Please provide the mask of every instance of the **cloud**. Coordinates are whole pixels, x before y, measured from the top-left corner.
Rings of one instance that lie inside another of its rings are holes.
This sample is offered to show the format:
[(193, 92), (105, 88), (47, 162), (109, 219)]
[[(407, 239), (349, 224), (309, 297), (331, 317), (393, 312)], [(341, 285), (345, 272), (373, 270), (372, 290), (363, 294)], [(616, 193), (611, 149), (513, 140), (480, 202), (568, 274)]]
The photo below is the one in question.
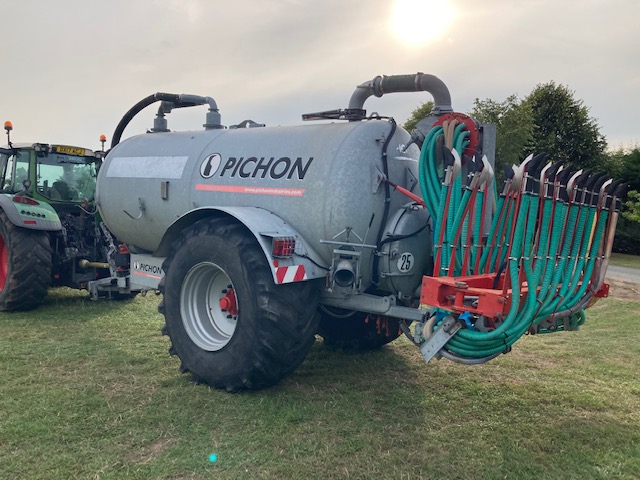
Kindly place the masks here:
[[(122, 114), (138, 100), (155, 91), (185, 92), (213, 96), (219, 102), (225, 123), (234, 123), (255, 115), (270, 124), (298, 123), (300, 113), (345, 106), (356, 84), (378, 75), (422, 71), (440, 76), (450, 88), (456, 110), (468, 111), (475, 97), (501, 100), (514, 92), (524, 97), (536, 84), (553, 80), (568, 85), (590, 108), (606, 135), (631, 140), (638, 137), (634, 114), (640, 107), (637, 93), (640, 74), (635, 49), (640, 43), (640, 32), (634, 24), (635, 0), (587, 0), (579, 1), (525, 0), (520, 2), (449, 0), (457, 12), (454, 24), (443, 37), (421, 48), (410, 48), (389, 33), (390, 0), (263, 1), (177, 0), (158, 2), (147, 0), (114, 0), (99, 4), (77, 0), (43, 1), (10, 2), (3, 6), (5, 49), (5, 69), (0, 96), (0, 115), (11, 117), (16, 127), (14, 135), (24, 140), (52, 141), (91, 145), (99, 133), (112, 131)], [(426, 94), (403, 94), (368, 100), (366, 108), (394, 115), (402, 122), (413, 108), (430, 97)], [(200, 128), (203, 111), (175, 114), (174, 128)], [(154, 113), (143, 113), (147, 117), (126, 131), (145, 130)], [(439, 19), (424, 18), (424, 29)]]

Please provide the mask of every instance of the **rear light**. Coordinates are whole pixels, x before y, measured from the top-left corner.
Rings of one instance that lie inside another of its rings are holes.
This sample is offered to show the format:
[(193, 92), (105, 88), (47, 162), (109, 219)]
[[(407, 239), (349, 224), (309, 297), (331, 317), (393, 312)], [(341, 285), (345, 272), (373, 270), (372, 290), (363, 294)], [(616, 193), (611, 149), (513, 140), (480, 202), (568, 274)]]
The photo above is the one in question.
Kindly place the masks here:
[(40, 203), (28, 197), (20, 196), (14, 196), (13, 198), (13, 202), (23, 204), (25, 205), (38, 206), (40, 205)]
[(277, 237), (273, 239), (272, 256), (278, 258), (286, 258), (291, 257), (294, 253), (295, 249), (296, 241), (294, 237)]

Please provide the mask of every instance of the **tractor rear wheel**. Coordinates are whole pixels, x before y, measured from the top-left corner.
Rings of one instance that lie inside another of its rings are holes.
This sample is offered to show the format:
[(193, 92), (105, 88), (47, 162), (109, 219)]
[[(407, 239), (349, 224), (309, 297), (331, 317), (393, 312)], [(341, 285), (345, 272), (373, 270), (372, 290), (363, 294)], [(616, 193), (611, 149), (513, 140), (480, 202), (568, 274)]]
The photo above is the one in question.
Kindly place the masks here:
[(321, 315), (318, 333), (323, 338), (326, 345), (346, 350), (372, 350), (380, 347), (398, 338), (400, 332), (397, 320), (385, 316), (345, 310), (333, 307), (320, 306), (319, 310)]
[(4, 211), (0, 210), (0, 310), (4, 311), (27, 310), (32, 309), (40, 305), (46, 295), (50, 283), (52, 266), (52, 251), (48, 235), (45, 231), (30, 230), (15, 226), (8, 218)]
[(225, 219), (206, 219), (198, 222), (186, 230), (174, 244), (162, 268), (166, 273), (159, 287), (164, 297), (158, 309), (165, 317), (166, 323), (163, 332), (169, 335), (172, 345), (168, 353), (177, 355), (181, 361), (181, 371), (190, 372), (196, 381), (230, 391), (264, 388), (273, 385), (296, 369), (304, 360), (315, 340), (318, 318), (316, 313), (319, 289), (314, 281), (276, 285), (264, 254), (253, 235), (238, 223)]

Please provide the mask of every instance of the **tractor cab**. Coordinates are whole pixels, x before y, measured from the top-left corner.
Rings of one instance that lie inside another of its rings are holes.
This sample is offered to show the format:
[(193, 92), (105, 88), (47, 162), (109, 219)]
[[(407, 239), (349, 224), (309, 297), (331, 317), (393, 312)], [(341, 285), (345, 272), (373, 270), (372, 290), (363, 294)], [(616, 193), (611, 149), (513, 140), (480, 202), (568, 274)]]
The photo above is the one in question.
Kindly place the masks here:
[(76, 147), (36, 143), (34, 144), (20, 145), (14, 144), (9, 148), (0, 149), (0, 193), (27, 195), (35, 199), (49, 203), (58, 210), (57, 206), (86, 203), (92, 201), (95, 193), (97, 171), (102, 160), (102, 152), (94, 152), (88, 149)]
[(65, 206), (85, 205), (94, 200), (97, 172), (105, 154), (104, 150), (105, 136), (101, 134), (102, 151), (95, 152), (89, 149), (62, 145), (51, 145), (42, 143), (24, 144), (15, 144), (11, 142), (10, 133), (13, 129), (12, 123), (8, 120), (4, 125), (7, 135), (8, 146), (0, 149), (0, 193), (22, 197), (27, 196), (39, 201), (51, 204), (56, 211), (65, 210)]

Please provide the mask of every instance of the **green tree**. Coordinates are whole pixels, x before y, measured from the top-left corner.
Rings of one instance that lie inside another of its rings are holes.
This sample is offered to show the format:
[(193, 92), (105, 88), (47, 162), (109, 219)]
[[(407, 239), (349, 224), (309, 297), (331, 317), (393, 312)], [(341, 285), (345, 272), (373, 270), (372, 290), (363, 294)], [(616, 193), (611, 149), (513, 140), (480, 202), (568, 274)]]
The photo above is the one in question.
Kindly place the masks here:
[(625, 203), (626, 209), (622, 212), (623, 217), (629, 220), (640, 223), (640, 193), (634, 190), (629, 193), (627, 202)]
[(430, 115), (435, 105), (433, 101), (427, 101), (426, 103), (422, 103), (420, 106), (413, 110), (410, 116), (407, 120), (403, 125), (403, 128), (409, 132), (412, 132), (415, 128), (418, 122)]
[(515, 93), (502, 102), (497, 102), (491, 99), (480, 100), (476, 98), (474, 102), (474, 107), (470, 115), (481, 123), (488, 123), (496, 125), (496, 173), (500, 179), (503, 177), (503, 165), (519, 164), (522, 158), (522, 152), (531, 141), (533, 132), (532, 113), (529, 104), (518, 100)]
[(607, 173), (615, 178), (621, 178), (630, 185), (630, 189), (640, 191), (640, 147), (635, 147), (629, 150), (621, 148), (607, 153)]
[(619, 170), (616, 175), (628, 182), (633, 190), (637, 190), (640, 191), (640, 147), (636, 147), (629, 151), (620, 150), (617, 152), (622, 154), (619, 157)]
[[(634, 156), (628, 158), (624, 156), (612, 160), (606, 153), (606, 139), (600, 132), (598, 124), (589, 114), (589, 110), (582, 101), (574, 97), (574, 93), (565, 86), (552, 81), (545, 84), (538, 84), (524, 100), (519, 100), (517, 95), (511, 95), (502, 101), (476, 99), (470, 116), (483, 123), (491, 123), (496, 125), (496, 173), (501, 178), (504, 165), (517, 164), (530, 153), (548, 153), (551, 161), (562, 161), (576, 167), (610, 171), (615, 170), (634, 172), (640, 163)], [(410, 132), (422, 118), (429, 115), (433, 107), (433, 102), (428, 102), (415, 109), (403, 126)]]
[(524, 101), (531, 109), (533, 124), (533, 135), (531, 140), (527, 145), (523, 153), (536, 152), (543, 152), (549, 154), (551, 160), (565, 162), (581, 168), (605, 169), (606, 161), (605, 149), (607, 145), (605, 137), (600, 133), (596, 120), (589, 116), (589, 110), (582, 101), (574, 98), (574, 93), (565, 86), (552, 81), (548, 83), (537, 85)]

